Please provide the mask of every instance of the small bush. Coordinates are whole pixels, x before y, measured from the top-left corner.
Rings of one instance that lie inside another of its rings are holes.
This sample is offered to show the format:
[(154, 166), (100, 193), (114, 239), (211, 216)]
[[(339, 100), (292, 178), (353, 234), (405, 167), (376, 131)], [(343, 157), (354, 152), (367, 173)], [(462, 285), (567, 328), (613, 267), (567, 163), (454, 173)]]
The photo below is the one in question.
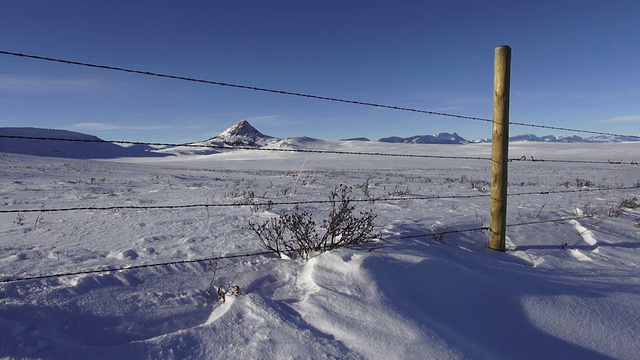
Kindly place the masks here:
[(212, 272), (211, 281), (209, 287), (205, 292), (210, 298), (215, 294), (220, 302), (225, 302), (227, 296), (232, 295), (238, 295), (241, 293), (241, 289), (239, 285), (235, 284), (235, 277), (230, 281), (226, 284), (221, 285), (217, 286), (215, 284), (218, 280), (217, 276), (219, 271), (228, 268), (232, 267), (234, 265), (227, 263), (225, 264), (221, 263), (221, 257), (214, 257), (208, 261), (207, 265)]
[(19, 226), (23, 226), (24, 224), (25, 217), (24, 213), (20, 212), (21, 213), (18, 213), (16, 218), (13, 223)]
[(627, 209), (635, 209), (640, 207), (640, 203), (638, 203), (638, 199), (635, 197), (631, 198), (626, 198), (622, 199), (618, 205), (609, 209), (608, 214), (611, 217), (618, 217), (624, 211)]
[(589, 180), (578, 178), (576, 180), (576, 188), (580, 188), (594, 186), (596, 184)]
[(560, 182), (556, 185), (559, 186), (564, 186), (565, 188), (569, 188), (571, 186), (571, 182), (569, 181), (563, 181), (565, 182)]
[(406, 188), (402, 189), (399, 184), (395, 184), (395, 187), (392, 189), (387, 189), (385, 185), (383, 188), (387, 194), (387, 196), (407, 196), (411, 194), (412, 190), (407, 186)]
[(482, 193), (486, 193), (489, 192), (489, 191), (491, 184), (489, 181), (483, 180), (470, 180), (470, 185), (471, 189), (475, 189)]
[(260, 206), (258, 200), (256, 199), (256, 195), (253, 189), (252, 190), (251, 188), (244, 191), (241, 196), (241, 199), (236, 202), (236, 204), (244, 205), (248, 205), (249, 206), (252, 213), (256, 213), (260, 211)]
[[(307, 260), (313, 252), (327, 251), (348, 245), (368, 242), (380, 236), (373, 233), (375, 215), (370, 211), (355, 213), (355, 206), (351, 196), (352, 188), (341, 185), (332, 190), (328, 197), (331, 204), (331, 209), (327, 218), (323, 220), (320, 227), (316, 222), (312, 213), (296, 209), (294, 213), (281, 215), (261, 223), (249, 222), (249, 228), (256, 233), (264, 249), (275, 253), (282, 257), (284, 255), (294, 258), (299, 257)], [(322, 230), (320, 234), (317, 230)]]
[(362, 191), (366, 198), (371, 200), (373, 201), (374, 199), (371, 193), (371, 186), (370, 182), (372, 179), (371, 175), (370, 177), (369, 175), (366, 180), (363, 183), (356, 186), (358, 188)]

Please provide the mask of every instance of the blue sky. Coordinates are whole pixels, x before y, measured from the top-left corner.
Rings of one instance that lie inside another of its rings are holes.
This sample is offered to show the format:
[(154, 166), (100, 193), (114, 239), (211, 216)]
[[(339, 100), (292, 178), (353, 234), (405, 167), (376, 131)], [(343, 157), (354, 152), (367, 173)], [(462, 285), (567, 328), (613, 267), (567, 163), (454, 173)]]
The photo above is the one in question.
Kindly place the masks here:
[[(0, 2), (0, 50), (225, 82), (486, 118), (492, 117), (494, 49), (505, 44), (513, 48), (511, 95), (511, 121), (635, 135), (640, 135), (640, 0), (591, 1), (375, 1), (109, 1), (24, 0)], [(0, 127), (23, 126), (66, 129), (96, 135), (105, 139), (163, 142), (178, 142), (208, 139), (244, 118), (263, 132), (278, 137), (303, 135), (326, 139), (365, 137), (405, 136), (455, 131), (467, 139), (490, 137), (492, 124), (321, 101), (99, 70), (0, 55)], [(512, 126), (511, 135), (526, 133), (568, 135), (572, 133)]]

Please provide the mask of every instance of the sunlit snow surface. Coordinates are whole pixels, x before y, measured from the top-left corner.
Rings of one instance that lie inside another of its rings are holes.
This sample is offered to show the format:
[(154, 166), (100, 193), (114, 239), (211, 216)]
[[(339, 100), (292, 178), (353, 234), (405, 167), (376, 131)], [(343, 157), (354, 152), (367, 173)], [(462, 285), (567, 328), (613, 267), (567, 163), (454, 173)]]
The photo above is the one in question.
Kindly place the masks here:
[[(358, 203), (359, 210), (373, 209), (381, 241), (317, 255), (307, 262), (263, 256), (222, 260), (213, 285), (238, 284), (243, 292), (222, 302), (206, 293), (213, 276), (206, 263), (192, 263), (7, 283), (0, 288), (0, 358), (97, 359), (135, 358), (252, 359), (268, 358), (473, 359), (635, 359), (640, 353), (640, 212), (628, 209), (615, 218), (608, 213), (624, 199), (640, 197), (640, 189), (541, 194), (546, 192), (584, 189), (633, 186), (640, 181), (640, 167), (633, 165), (529, 162), (511, 162), (509, 193), (541, 193), (509, 197), (508, 223), (515, 224), (587, 215), (592, 217), (508, 228), (508, 253), (489, 250), (486, 230), (417, 237), (411, 236), (485, 227), (489, 221), (489, 197), (369, 202)], [(353, 197), (364, 199), (363, 183), (373, 197), (395, 198), (399, 192), (411, 197), (487, 195), (491, 161), (276, 152), (246, 150), (213, 154), (94, 161), (38, 157), (0, 153), (0, 201), (2, 210), (81, 207), (225, 204), (245, 202), (251, 189), (259, 202), (289, 202), (327, 199), (328, 192), (340, 183), (354, 187)], [(248, 221), (259, 221), (293, 210), (293, 204), (272, 207), (220, 207), (147, 210), (135, 209), (0, 214), (0, 279), (15, 278), (261, 252), (258, 239), (248, 228)], [(352, 142), (322, 142), (301, 138), (277, 143), (274, 147), (445, 156), (490, 157), (490, 144), (450, 145), (423, 145)], [(640, 144), (566, 144), (514, 143), (509, 150), (511, 158), (640, 161)], [(328, 212), (327, 204), (303, 204), (299, 209), (311, 211), (320, 219)]]

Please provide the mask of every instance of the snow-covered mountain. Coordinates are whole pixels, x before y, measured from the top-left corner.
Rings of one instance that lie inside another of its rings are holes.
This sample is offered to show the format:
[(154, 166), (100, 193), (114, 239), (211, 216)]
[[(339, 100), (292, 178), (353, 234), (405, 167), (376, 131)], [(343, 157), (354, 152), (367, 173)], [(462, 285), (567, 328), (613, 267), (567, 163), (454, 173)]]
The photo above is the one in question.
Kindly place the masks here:
[(352, 138), (342, 139), (339, 141), (361, 141), (366, 142), (370, 141), (370, 139), (366, 137), (355, 137), (357, 138)]
[[(151, 157), (166, 156), (166, 154), (157, 153), (152, 151), (147, 147), (140, 146), (124, 147), (105, 141), (95, 136), (64, 130), (21, 127), (0, 128), (0, 138), (0, 152), (50, 157), (84, 159), (104, 159), (126, 157)], [(57, 139), (66, 139), (71, 141), (55, 140)]]
[(432, 135), (418, 135), (404, 138), (395, 136), (378, 139), (379, 142), (398, 143), (428, 144), (465, 144), (470, 142), (461, 137), (455, 132), (451, 134), (446, 132)]
[(197, 142), (186, 144), (182, 146), (171, 147), (161, 150), (162, 153), (181, 154), (194, 154), (203, 155), (217, 153), (225, 150), (225, 148), (240, 147), (259, 148), (273, 143), (279, 140), (271, 136), (263, 134), (254, 127), (247, 121), (247, 120), (243, 120), (238, 123), (230, 127), (218, 135), (204, 141)]
[(266, 145), (269, 142), (274, 139), (273, 137), (263, 134), (254, 127), (246, 120), (243, 120), (232, 126), (217, 136), (207, 140), (204, 142), (219, 143), (231, 146), (244, 146), (257, 147)]
[(584, 138), (577, 136), (572, 136), (566, 137), (550, 135), (541, 136), (541, 137), (531, 134), (525, 134), (521, 135), (515, 136), (508, 139), (512, 142), (524, 141), (545, 142), (571, 142), (569, 143), (578, 142), (584, 142)]

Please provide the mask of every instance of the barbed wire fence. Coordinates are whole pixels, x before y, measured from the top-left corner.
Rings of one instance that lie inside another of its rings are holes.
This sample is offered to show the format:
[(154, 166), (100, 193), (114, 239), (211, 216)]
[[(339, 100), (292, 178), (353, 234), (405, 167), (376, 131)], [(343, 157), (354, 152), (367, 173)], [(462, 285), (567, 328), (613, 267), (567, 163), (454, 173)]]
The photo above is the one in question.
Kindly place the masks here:
[[(451, 117), (470, 121), (493, 122), (491, 119), (453, 114), (427, 110), (310, 94), (214, 81), (182, 76), (67, 60), (0, 50), (0, 54), (31, 59), (133, 74), (256, 91), (304, 98), (418, 113), (432, 116)], [(203, 148), (234, 151), (243, 150), (319, 154), (323, 155), (397, 157), (456, 160), (493, 161), (487, 157), (434, 155), (322, 150), (269, 148), (189, 143), (185, 144), (92, 139), (79, 139), (10, 135), (0, 135), (0, 138), (26, 140), (96, 143), (111, 143), (123, 145), (145, 145), (163, 147), (174, 147)], [(46, 208), (0, 209), (0, 213), (35, 213), (81, 211), (122, 210), (148, 210), (256, 206), (294, 206), (306, 204), (316, 204), (331, 203), (333, 200), (306, 200), (298, 201), (235, 203), (211, 203), (173, 204), (146, 206), (123, 205), (105, 206), (84, 206), (61, 208)], [(211, 260), (264, 256), (273, 253), (269, 251), (262, 251), (189, 260), (183, 260), (100, 269), (63, 272), (51, 274), (27, 276), (11, 276), (0, 280), (0, 284), (68, 276), (115, 272), (136, 269), (181, 264), (206, 262)], [(554, 159), (541, 159), (523, 155), (518, 158), (509, 158), (508, 162), (537, 163), (562, 163), (639, 166), (637, 161)], [(491, 198), (490, 194), (476, 194), (472, 195), (445, 195), (401, 196), (360, 199), (351, 199), (355, 202), (388, 202), (414, 200), (421, 201), (444, 199)], [(632, 190), (640, 188), (640, 182), (630, 186), (612, 186), (566, 190), (553, 189), (531, 192), (510, 192), (507, 196), (546, 195), (572, 193)], [(623, 137), (640, 140), (639, 136), (527, 123), (511, 122), (512, 125), (599, 135)], [(465, 229), (447, 230), (419, 234), (395, 236), (399, 239), (406, 239), (430, 237), (434, 238), (455, 233), (484, 232), (490, 229), (486, 226)], [(507, 227), (527, 226), (535, 224), (552, 223), (581, 219), (590, 215), (573, 216), (508, 224)]]

